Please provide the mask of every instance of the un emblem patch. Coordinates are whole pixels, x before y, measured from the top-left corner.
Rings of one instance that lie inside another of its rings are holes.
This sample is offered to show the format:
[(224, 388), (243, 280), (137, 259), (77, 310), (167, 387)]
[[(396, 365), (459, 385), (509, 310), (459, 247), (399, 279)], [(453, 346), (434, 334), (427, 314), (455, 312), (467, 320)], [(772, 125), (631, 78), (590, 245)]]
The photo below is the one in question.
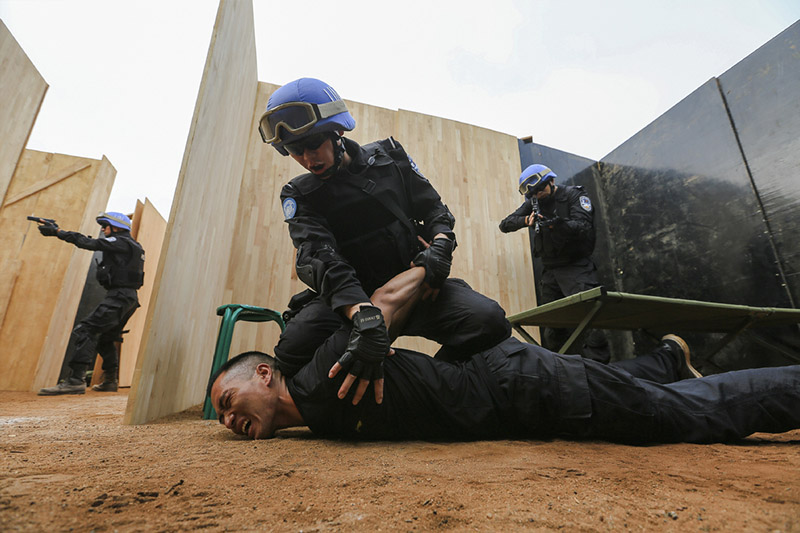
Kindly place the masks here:
[(295, 199), (291, 198), (286, 198), (283, 202), (282, 207), (285, 219), (288, 220), (292, 218), (295, 214), (297, 209), (297, 205)]

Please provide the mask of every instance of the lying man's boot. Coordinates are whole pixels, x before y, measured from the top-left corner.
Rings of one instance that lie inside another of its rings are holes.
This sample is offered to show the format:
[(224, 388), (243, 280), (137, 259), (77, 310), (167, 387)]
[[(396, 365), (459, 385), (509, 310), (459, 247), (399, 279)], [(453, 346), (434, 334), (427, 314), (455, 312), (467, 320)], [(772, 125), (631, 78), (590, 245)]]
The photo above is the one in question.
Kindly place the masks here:
[(117, 379), (112, 379), (111, 377), (104, 375), (104, 379), (102, 383), (94, 385), (91, 389), (95, 391), (106, 392), (116, 392), (118, 389), (118, 383)]
[(86, 389), (86, 385), (83, 379), (75, 377), (71, 377), (52, 387), (39, 389), (38, 395), (48, 396), (51, 395), (80, 394), (84, 394)]
[(673, 334), (669, 334), (662, 337), (662, 341), (669, 345), (672, 353), (675, 354), (678, 361), (679, 377), (680, 380), (694, 378), (700, 378), (704, 376), (692, 366), (690, 356), (690, 350), (687, 343), (679, 336)]

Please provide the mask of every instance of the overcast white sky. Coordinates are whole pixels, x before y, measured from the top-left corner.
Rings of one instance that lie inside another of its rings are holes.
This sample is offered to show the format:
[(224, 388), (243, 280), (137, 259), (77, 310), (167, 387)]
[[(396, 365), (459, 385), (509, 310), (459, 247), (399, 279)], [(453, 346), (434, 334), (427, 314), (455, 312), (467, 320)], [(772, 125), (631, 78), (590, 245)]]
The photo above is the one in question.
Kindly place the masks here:
[[(297, 1), (254, 0), (259, 80), (279, 84), (304, 76), (322, 78), (345, 98), (393, 109), (400, 108), (475, 124), (594, 159), (600, 159), (712, 77), (720, 75), (800, 18), (800, 0), (497, 0), (481, 2), (467, 0), (380, 2), (373, 0)], [(218, 5), (218, 0), (0, 0), (0, 17), (50, 86), (27, 148), (98, 159), (105, 154), (118, 171), (107, 209), (132, 212), (136, 199), (148, 198), (168, 218)]]

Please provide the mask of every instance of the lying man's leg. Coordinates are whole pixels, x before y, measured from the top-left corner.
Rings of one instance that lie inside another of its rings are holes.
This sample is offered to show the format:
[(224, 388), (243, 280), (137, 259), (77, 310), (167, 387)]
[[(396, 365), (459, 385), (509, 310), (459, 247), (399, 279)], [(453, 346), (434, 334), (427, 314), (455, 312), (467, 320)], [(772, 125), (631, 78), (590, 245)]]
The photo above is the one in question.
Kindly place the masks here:
[[(626, 372), (620, 373), (618, 367), (585, 362), (593, 415), (583, 436), (634, 443), (655, 442), (689, 442), (702, 443), (730, 441), (745, 437), (755, 432), (779, 433), (800, 427), (800, 366), (756, 369), (728, 372), (702, 378), (683, 380), (668, 385), (633, 377)], [(576, 431), (580, 437), (583, 431)]]

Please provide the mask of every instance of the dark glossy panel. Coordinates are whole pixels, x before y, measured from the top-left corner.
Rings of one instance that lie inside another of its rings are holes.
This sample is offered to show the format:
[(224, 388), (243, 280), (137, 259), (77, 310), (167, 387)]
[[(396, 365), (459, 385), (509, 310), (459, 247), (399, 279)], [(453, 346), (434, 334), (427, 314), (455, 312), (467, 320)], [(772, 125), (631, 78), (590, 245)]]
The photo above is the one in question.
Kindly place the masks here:
[[(616, 284), (622, 291), (671, 297), (760, 306), (790, 307), (790, 299), (779, 278), (775, 254), (717, 82), (712, 79), (607, 156), (600, 163), (600, 182), (608, 226), (610, 258), (615, 269)], [(742, 336), (705, 364), (707, 371), (792, 362), (785, 352), (795, 341), (786, 338), (785, 331), (761, 330)], [(697, 353), (707, 352), (719, 339), (719, 335), (688, 335)], [(652, 344), (652, 340), (635, 334), (635, 353)]]
[(626, 292), (761, 306), (787, 306), (788, 300), (769, 265), (775, 260), (740, 152), (715, 80), (710, 80), (665, 114), (607, 156), (601, 163), (601, 180), (617, 284)]
[(756, 192), (762, 203), (769, 228), (772, 234), (783, 274), (782, 282), (786, 283), (795, 307), (800, 301), (800, 20), (760, 48), (721, 76), (720, 83), (753, 178)]
[[(562, 183), (584, 185), (598, 206), (596, 221), (598, 238), (594, 256), (603, 283), (619, 291), (756, 306), (794, 307), (800, 299), (800, 21), (722, 75), (709, 81), (604, 158), (599, 164), (548, 147), (520, 141), (522, 167), (538, 161), (553, 168)], [(718, 342), (720, 334), (684, 334), (696, 354), (701, 354), (700, 368), (705, 372), (800, 362), (800, 328), (782, 327), (746, 331), (711, 359), (703, 357)], [(610, 338), (615, 357), (628, 357), (651, 348), (656, 340), (638, 332), (626, 339), (615, 332)]]

